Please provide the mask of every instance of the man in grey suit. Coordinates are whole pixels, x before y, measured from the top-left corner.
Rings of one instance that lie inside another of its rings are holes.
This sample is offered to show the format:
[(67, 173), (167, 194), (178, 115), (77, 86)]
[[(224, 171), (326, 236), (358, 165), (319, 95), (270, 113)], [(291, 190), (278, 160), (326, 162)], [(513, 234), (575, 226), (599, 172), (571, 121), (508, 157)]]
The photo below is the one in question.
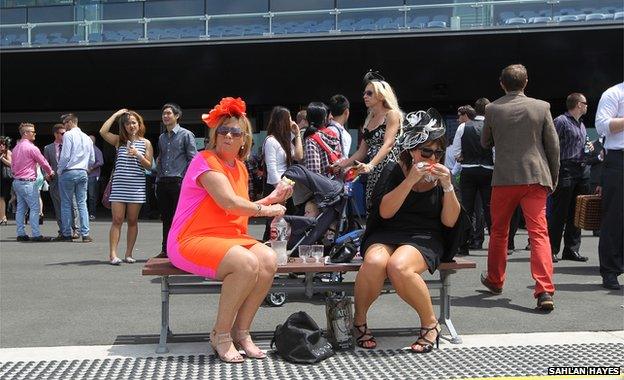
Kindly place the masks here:
[[(55, 172), (57, 171), (58, 161), (62, 148), (63, 136), (65, 129), (61, 123), (53, 125), (53, 133), (55, 138), (54, 142), (49, 144), (44, 147), (44, 156)], [(59, 237), (61, 234), (61, 207), (60, 194), (58, 184), (58, 175), (51, 178), (49, 185), (49, 191), (54, 208), (56, 221), (59, 228)], [(77, 229), (78, 222), (77, 217), (77, 206), (74, 198), (72, 212), (73, 227), (72, 227), (74, 238), (78, 238)]]
[(559, 169), (559, 142), (550, 111), (550, 105), (546, 102), (528, 97), (523, 93), (528, 81), (527, 69), (522, 65), (514, 64), (503, 69), (500, 79), (500, 85), (507, 94), (486, 106), (485, 123), (480, 141), (485, 149), (495, 147), (496, 155), (492, 180), (491, 208), (492, 225), (488, 250), (487, 272), (481, 276), (481, 281), (491, 293), (501, 294), (505, 278), (506, 261), (510, 219), (517, 206), (521, 207), (526, 221), (531, 247), (530, 263), (532, 276), (536, 283), (534, 293), (538, 308), (549, 311), (554, 308), (553, 295), (555, 290), (553, 282), (553, 266), (546, 218), (545, 213), (547, 196), (556, 188)]

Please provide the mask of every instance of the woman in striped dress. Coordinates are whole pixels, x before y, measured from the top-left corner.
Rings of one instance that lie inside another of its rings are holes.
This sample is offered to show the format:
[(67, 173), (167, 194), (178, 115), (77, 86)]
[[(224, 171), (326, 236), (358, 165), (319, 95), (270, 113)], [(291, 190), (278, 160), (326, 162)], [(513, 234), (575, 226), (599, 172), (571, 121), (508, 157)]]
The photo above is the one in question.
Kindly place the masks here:
[[(153, 151), (150, 141), (144, 138), (145, 128), (142, 117), (138, 113), (122, 108), (106, 120), (100, 130), (101, 136), (110, 144), (117, 148), (117, 153), (115, 167), (113, 175), (110, 198), (112, 214), (112, 223), (109, 235), (110, 249), (110, 264), (119, 265), (122, 261), (117, 255), (117, 247), (120, 237), (121, 227), (125, 218), (128, 226), (127, 237), (127, 246), (124, 261), (133, 264), (136, 260), (131, 256), (138, 233), (138, 217), (142, 204), (146, 202), (146, 177), (145, 170), (149, 170), (152, 165)], [(110, 132), (110, 128), (117, 118), (119, 129), (119, 135)]]

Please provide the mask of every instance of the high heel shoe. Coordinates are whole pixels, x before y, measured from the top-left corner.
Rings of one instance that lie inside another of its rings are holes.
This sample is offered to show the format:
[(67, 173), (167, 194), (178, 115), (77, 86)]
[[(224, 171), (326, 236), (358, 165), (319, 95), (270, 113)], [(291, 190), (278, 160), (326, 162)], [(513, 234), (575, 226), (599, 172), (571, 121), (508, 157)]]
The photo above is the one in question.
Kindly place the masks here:
[(233, 334), (233, 344), (237, 350), (244, 350), (246, 356), (250, 358), (258, 359), (262, 359), (266, 358), (266, 354), (259, 349), (255, 352), (248, 350), (243, 347), (241, 343), (246, 340), (252, 340), (250, 335), (249, 330), (234, 330), (232, 336)]
[(245, 359), (238, 353), (228, 356), (220, 354), (217, 348), (219, 346), (228, 346), (233, 341), (231, 336), (229, 332), (217, 333), (214, 329), (210, 334), (210, 344), (214, 351), (221, 361), (228, 363), (242, 363)]
[(361, 348), (368, 349), (372, 349), (376, 348), (377, 344), (376, 340), (372, 333), (368, 328), (367, 323), (363, 323), (365, 324), (359, 325), (354, 324), (354, 330), (360, 335), (356, 337), (356, 344)]
[[(439, 348), (439, 341), (441, 329), (439, 323), (436, 323), (436, 325), (432, 327), (420, 327), (420, 333), (419, 337), (410, 347), (412, 352), (417, 353), (428, 353), (432, 351), (434, 342), (427, 338), (427, 334), (431, 331), (435, 330), (436, 332), (435, 342), (436, 348)], [(419, 350), (415, 349), (415, 347), (420, 347), (423, 349)]]

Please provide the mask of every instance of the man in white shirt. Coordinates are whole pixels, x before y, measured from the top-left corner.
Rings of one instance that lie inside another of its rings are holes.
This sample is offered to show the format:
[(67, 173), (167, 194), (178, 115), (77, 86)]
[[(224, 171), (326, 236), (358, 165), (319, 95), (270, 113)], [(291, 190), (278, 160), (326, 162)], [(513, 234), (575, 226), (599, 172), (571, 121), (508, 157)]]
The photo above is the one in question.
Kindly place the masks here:
[(624, 81), (606, 90), (602, 95), (597, 108), (595, 124), (598, 135), (605, 135), (604, 149), (607, 151), (603, 166), (601, 186), (597, 190), (602, 196), (602, 220), (600, 232), (599, 251), (600, 272), (603, 280), (602, 286), (608, 289), (619, 290), (620, 285), (617, 277), (624, 272), (624, 249), (622, 227), (624, 223), (623, 208), (624, 174)]
[(331, 119), (328, 128), (336, 132), (337, 136), (340, 138), (342, 147), (342, 158), (346, 158), (349, 156), (352, 139), (347, 129), (344, 127), (350, 115), (350, 104), (348, 100), (344, 95), (336, 94), (330, 98), (328, 105), (331, 115)]
[(95, 155), (92, 140), (78, 128), (78, 118), (72, 113), (61, 116), (61, 120), (66, 130), (63, 136), (62, 149), (60, 153), (58, 165), (59, 185), (61, 197), (61, 220), (62, 224), (60, 241), (72, 241), (72, 233), (71, 229), (72, 223), (72, 199), (75, 195), (80, 221), (80, 231), (83, 242), (92, 242), (89, 232), (89, 216), (87, 206), (88, 169), (94, 165)]

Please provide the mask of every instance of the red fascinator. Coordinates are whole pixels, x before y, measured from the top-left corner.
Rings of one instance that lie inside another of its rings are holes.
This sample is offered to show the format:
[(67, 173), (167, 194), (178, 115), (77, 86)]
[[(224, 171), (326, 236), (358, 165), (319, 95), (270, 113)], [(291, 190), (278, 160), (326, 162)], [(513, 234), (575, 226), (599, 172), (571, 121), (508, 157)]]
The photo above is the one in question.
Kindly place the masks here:
[(245, 116), (246, 108), (245, 102), (240, 98), (225, 97), (207, 114), (202, 114), (202, 119), (209, 128), (214, 128), (218, 126), (217, 124), (221, 118), (225, 116), (232, 117), (237, 117)]

